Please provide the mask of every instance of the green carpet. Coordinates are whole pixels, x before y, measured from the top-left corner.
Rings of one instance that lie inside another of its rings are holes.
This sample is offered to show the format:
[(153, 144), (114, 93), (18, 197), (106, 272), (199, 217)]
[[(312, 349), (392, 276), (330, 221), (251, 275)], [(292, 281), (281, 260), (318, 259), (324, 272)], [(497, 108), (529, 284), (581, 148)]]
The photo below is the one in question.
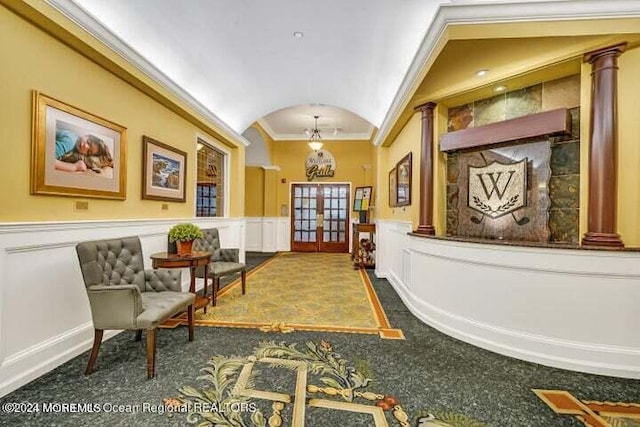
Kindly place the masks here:
[[(234, 419), (219, 425), (277, 425), (290, 426), (303, 419), (305, 426), (479, 426), (516, 427), (585, 426), (581, 419), (594, 415), (612, 427), (637, 427), (638, 416), (611, 416), (603, 411), (615, 408), (640, 409), (640, 381), (570, 372), (512, 359), (468, 345), (428, 327), (410, 313), (387, 281), (375, 279), (369, 270), (369, 276), (390, 323), (404, 332), (405, 340), (387, 340), (375, 335), (304, 331), (266, 333), (255, 329), (197, 328), (194, 342), (188, 342), (186, 327), (158, 331), (156, 379), (147, 381), (144, 341), (135, 343), (133, 333), (122, 333), (104, 343), (97, 360), (97, 372), (86, 378), (83, 373), (89, 353), (77, 357), (2, 399), (0, 403), (28, 402), (39, 407), (41, 412), (0, 414), (0, 425), (57, 426), (173, 426), (198, 425), (222, 413)], [(561, 401), (545, 401), (533, 390), (560, 390), (570, 396)], [(42, 412), (45, 403), (68, 403), (65, 413)], [(100, 411), (80, 412), (70, 404), (90, 404)], [(580, 409), (566, 414), (557, 412), (558, 406), (576, 404)], [(604, 409), (597, 406), (598, 402), (611, 405)], [(554, 410), (550, 402), (558, 404)]]

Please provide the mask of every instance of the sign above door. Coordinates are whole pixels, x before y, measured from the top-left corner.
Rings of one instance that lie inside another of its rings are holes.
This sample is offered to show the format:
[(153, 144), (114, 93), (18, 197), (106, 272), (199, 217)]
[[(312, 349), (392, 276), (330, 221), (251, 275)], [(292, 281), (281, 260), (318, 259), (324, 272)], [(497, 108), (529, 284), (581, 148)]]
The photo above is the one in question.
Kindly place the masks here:
[(305, 164), (307, 180), (312, 181), (316, 178), (328, 178), (334, 176), (336, 168), (336, 162), (334, 156), (326, 150), (321, 149), (319, 150), (310, 152), (306, 159)]

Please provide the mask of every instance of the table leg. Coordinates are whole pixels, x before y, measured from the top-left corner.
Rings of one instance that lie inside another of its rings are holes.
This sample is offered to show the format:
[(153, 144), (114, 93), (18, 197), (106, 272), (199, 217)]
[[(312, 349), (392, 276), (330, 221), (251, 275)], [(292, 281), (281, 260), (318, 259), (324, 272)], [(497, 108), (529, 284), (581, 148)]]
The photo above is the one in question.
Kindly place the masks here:
[[(208, 299), (207, 294), (208, 283), (209, 269), (209, 265), (208, 263), (204, 265), (204, 289), (203, 296)], [(205, 309), (206, 311), (206, 306)]]
[(189, 292), (196, 294), (196, 268), (195, 266), (191, 266), (190, 268), (189, 266), (190, 272), (190, 283)]

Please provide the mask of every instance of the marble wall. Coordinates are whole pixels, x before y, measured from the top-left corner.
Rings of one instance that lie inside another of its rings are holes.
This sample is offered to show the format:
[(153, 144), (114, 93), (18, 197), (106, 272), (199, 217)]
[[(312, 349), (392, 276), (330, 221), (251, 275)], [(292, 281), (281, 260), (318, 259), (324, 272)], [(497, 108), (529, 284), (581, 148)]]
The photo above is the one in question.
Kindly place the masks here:
[[(550, 199), (548, 228), (550, 232), (548, 240), (552, 242), (579, 243), (579, 171), (580, 167), (579, 132), (580, 128), (579, 117), (580, 79), (579, 74), (543, 83), (450, 108), (448, 112), (448, 131), (453, 131), (476, 127), (559, 108), (569, 108), (572, 119), (572, 135), (547, 138), (551, 150), (549, 192)], [(466, 231), (460, 227), (461, 203), (460, 191), (467, 191), (460, 187), (458, 180), (461, 167), (459, 153), (447, 153), (447, 235), (467, 236)]]

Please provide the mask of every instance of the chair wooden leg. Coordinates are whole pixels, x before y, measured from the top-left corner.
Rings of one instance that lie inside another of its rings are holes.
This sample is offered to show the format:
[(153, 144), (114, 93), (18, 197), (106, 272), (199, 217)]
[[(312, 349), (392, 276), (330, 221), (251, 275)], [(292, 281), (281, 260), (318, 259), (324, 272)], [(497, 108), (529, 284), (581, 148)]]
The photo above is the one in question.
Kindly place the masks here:
[(193, 304), (188, 306), (188, 321), (189, 337), (189, 341), (193, 341), (194, 339), (194, 306)]
[(246, 271), (242, 269), (241, 274), (242, 293), (244, 295), (246, 292)]
[(219, 288), (219, 276), (218, 278), (217, 276), (213, 278), (212, 291), (212, 305), (215, 306), (216, 306), (217, 295)]
[(147, 359), (147, 369), (148, 379), (151, 379), (155, 377), (155, 365), (156, 343), (156, 329), (148, 329), (146, 332)]
[(136, 330), (135, 339), (135, 341), (139, 342), (140, 340), (141, 342), (142, 334), (142, 330)]
[(101, 343), (103, 335), (104, 330), (99, 329), (95, 329), (94, 334), (94, 341), (87, 367), (85, 371), (85, 375), (89, 375), (95, 372), (95, 364)]

